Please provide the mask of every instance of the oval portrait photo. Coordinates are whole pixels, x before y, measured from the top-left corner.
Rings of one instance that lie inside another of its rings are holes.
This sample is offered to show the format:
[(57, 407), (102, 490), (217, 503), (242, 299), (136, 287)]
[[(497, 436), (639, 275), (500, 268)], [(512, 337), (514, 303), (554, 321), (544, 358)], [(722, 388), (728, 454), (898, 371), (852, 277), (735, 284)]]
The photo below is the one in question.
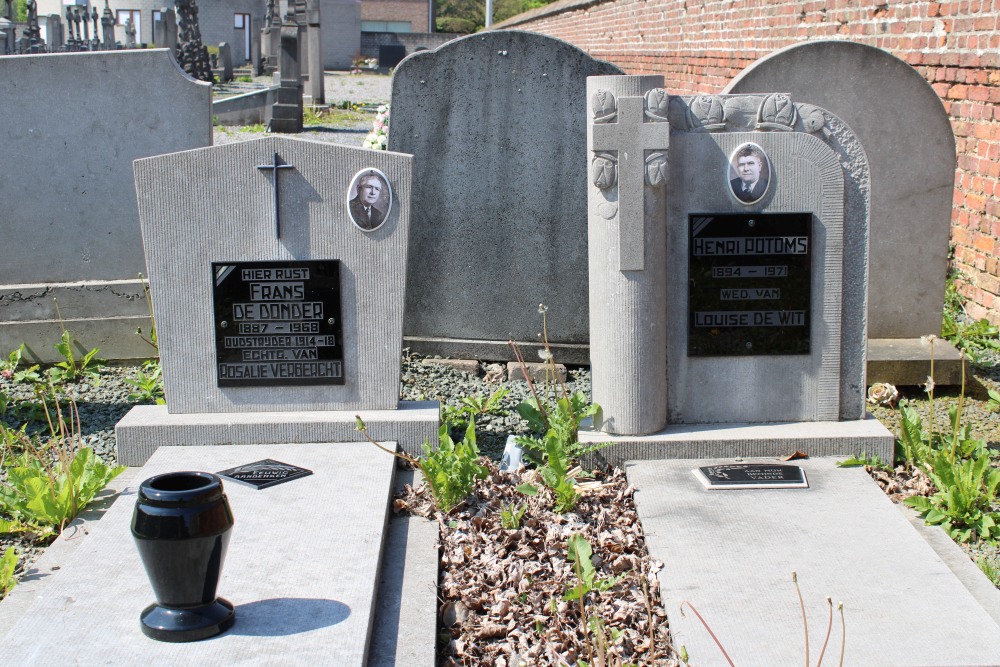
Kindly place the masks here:
[(733, 196), (743, 203), (750, 204), (757, 202), (766, 194), (769, 186), (771, 168), (767, 157), (762, 148), (754, 143), (746, 143), (738, 147), (734, 152), (729, 161), (728, 173), (730, 188)]
[(357, 173), (353, 178), (347, 191), (347, 204), (353, 222), (362, 230), (367, 232), (373, 231), (381, 226), (388, 217), (392, 206), (392, 192), (387, 178), (380, 170), (372, 168), (366, 168)]

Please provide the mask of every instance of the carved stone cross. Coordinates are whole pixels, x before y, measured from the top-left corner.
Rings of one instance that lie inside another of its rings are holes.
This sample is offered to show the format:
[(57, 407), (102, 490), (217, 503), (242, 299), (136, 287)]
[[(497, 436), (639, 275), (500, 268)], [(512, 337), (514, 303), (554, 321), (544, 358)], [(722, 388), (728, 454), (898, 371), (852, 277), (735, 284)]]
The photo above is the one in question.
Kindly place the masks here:
[[(669, 125), (665, 122), (645, 122), (645, 101), (643, 97), (620, 97), (617, 102), (617, 116), (614, 122), (595, 121), (591, 126), (593, 150), (595, 154), (615, 152), (617, 156), (618, 209), (619, 231), (619, 271), (640, 271), (644, 269), (644, 199), (646, 182), (655, 187), (662, 185), (662, 168), (666, 163), (651, 164), (647, 170), (647, 151), (666, 151), (669, 144)], [(655, 155), (656, 159), (662, 161), (663, 155)], [(613, 180), (605, 185), (613, 185)], [(603, 190), (604, 184), (598, 184)]]

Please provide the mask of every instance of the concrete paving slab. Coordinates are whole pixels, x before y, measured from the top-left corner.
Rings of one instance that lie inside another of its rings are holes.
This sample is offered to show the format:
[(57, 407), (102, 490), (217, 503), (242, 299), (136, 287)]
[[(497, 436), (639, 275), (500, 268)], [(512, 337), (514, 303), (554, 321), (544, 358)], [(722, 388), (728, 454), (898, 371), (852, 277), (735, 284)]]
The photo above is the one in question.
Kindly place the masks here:
[[(396, 459), (363, 442), (326, 444), (262, 445), (187, 448), (165, 447), (156, 452), (131, 485), (95, 525), (64, 566), (37, 583), (33, 604), (3, 637), (4, 665), (356, 665), (365, 666), (390, 491)], [(313, 470), (310, 476), (259, 491), (234, 482), (224, 484), (236, 520), (218, 592), (236, 605), (237, 617), (235, 628), (216, 638), (189, 644), (168, 644), (147, 639), (139, 629), (139, 613), (154, 597), (132, 540), (129, 527), (138, 482), (161, 472), (190, 469), (216, 471), (268, 457)]]
[(782, 457), (798, 451), (813, 456), (846, 456), (864, 453), (878, 456), (883, 460), (892, 460), (895, 438), (878, 420), (869, 415), (865, 420), (748, 424), (676, 424), (649, 435), (615, 435), (589, 430), (579, 431), (579, 442), (589, 444), (612, 443), (591, 455), (587, 465), (622, 465), (627, 461), (665, 459), (692, 459), (718, 457)]
[[(833, 458), (796, 461), (805, 468), (811, 488), (790, 490), (705, 490), (690, 471), (696, 467), (734, 461), (720, 460), (667, 460), (632, 463), (627, 466), (629, 481), (637, 487), (636, 502), (651, 555), (665, 564), (658, 576), (676, 647), (685, 644), (693, 664), (714, 665), (726, 663), (706, 630), (683, 601), (694, 604), (739, 667), (802, 664), (805, 655), (801, 613), (790, 573), (797, 570), (810, 630), (811, 661), (817, 659), (828, 622), (827, 596), (844, 603), (846, 623), (845, 665), (879, 667), (1000, 665), (1000, 627), (862, 469), (837, 469)], [(842, 634), (836, 619), (826, 660), (837, 665)]]

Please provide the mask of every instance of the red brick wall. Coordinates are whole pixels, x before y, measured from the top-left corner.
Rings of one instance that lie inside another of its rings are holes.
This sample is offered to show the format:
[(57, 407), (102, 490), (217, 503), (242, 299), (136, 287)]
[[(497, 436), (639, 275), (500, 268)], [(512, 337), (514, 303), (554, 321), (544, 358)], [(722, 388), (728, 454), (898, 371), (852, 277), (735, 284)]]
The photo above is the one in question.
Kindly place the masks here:
[(412, 32), (429, 32), (428, 15), (428, 3), (424, 0), (364, 0), (361, 4), (361, 21), (410, 21)]
[(755, 60), (779, 48), (810, 39), (847, 39), (882, 48), (909, 63), (934, 86), (948, 111), (957, 140), (957, 160), (951, 240), (955, 247), (954, 266), (968, 278), (959, 289), (969, 299), (968, 314), (1000, 324), (1000, 129), (1000, 111), (993, 112), (1000, 99), (1000, 0), (962, 0), (947, 2), (906, 1), (818, 0), (802, 2), (749, 0), (562, 0), (496, 26), (528, 30), (564, 39), (598, 58), (613, 62), (630, 74), (663, 74), (669, 91), (681, 94), (721, 91), (736, 74)]

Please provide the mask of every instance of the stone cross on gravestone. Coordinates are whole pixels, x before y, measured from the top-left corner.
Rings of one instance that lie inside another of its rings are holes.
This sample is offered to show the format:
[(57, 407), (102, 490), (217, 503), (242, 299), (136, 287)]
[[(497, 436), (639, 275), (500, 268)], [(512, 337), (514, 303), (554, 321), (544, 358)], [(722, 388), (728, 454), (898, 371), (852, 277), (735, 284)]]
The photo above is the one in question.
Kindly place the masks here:
[[(592, 176), (598, 188), (605, 190), (618, 183), (619, 271), (644, 271), (645, 184), (657, 187), (664, 183), (666, 163), (665, 153), (669, 145), (669, 126), (663, 113), (662, 117), (646, 108), (656, 100), (652, 90), (647, 98), (624, 96), (617, 100), (611, 92), (598, 89), (591, 102), (595, 120), (591, 127), (594, 160), (592, 164)], [(648, 150), (657, 151), (646, 157)], [(647, 115), (652, 122), (644, 122)]]
[(257, 169), (262, 170), (270, 170), (273, 177), (274, 207), (275, 230), (276, 238), (280, 238), (279, 180), (278, 179), (279, 170), (284, 169), (294, 169), (295, 167), (289, 164), (281, 164), (278, 153), (274, 152), (272, 164), (257, 165)]

